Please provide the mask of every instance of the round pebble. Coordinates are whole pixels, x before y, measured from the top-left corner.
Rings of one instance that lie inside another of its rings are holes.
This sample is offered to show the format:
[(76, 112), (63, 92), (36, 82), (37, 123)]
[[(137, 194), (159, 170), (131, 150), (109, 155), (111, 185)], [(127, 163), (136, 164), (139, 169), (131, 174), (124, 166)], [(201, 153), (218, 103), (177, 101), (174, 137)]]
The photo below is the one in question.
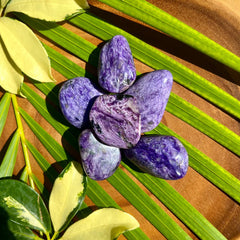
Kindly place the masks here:
[(87, 78), (83, 77), (78, 77), (66, 81), (62, 86), (59, 93), (59, 101), (61, 110), (64, 116), (69, 123), (78, 128), (86, 128), (90, 126), (89, 121), (89, 112), (92, 105), (96, 97), (102, 94), (101, 90), (97, 89), (95, 85)]
[(80, 152), (83, 167), (86, 173), (91, 179), (96, 180), (103, 180), (111, 176), (115, 171), (119, 165), (121, 160), (121, 154), (119, 148), (113, 147), (103, 144), (97, 140), (89, 128), (80, 133), (79, 140), (78, 139)]

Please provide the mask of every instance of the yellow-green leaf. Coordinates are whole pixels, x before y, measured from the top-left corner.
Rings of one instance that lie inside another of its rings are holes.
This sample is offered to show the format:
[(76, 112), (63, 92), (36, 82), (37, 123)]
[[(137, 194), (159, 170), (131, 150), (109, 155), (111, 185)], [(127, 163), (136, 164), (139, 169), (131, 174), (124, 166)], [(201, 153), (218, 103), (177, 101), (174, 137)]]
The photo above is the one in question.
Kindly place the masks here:
[[(50, 62), (47, 55), (46, 51), (39, 40), (29, 28), (24, 24), (16, 20), (6, 17), (0, 17), (0, 37), (2, 38), (3, 44), (12, 60), (17, 66), (21, 71), (31, 78), (38, 81), (43, 82), (49, 82), (53, 81), (53, 76), (52, 78), (51, 71)], [(1, 74), (5, 74), (2, 71)], [(4, 80), (7, 81), (7, 79)]]
[(0, 86), (5, 90), (11, 93), (18, 94), (20, 91), (21, 86), (24, 78), (22, 73), (12, 61), (8, 55), (6, 55), (6, 50), (2, 44), (1, 38), (0, 40), (0, 54), (1, 58), (0, 65)]
[(85, 196), (86, 184), (86, 178), (83, 174), (83, 171), (80, 163), (73, 161), (68, 165), (55, 181), (53, 187), (50, 197), (49, 202), (49, 209), (55, 232), (59, 232), (64, 229), (74, 216), (79, 209), (82, 203)]
[(83, 219), (78, 221), (69, 227), (61, 239), (62, 240), (77, 240), (79, 239), (84, 240), (111, 240), (116, 238), (125, 231), (132, 230), (139, 227), (139, 223), (134, 217), (129, 214), (117, 209), (111, 208), (104, 208), (94, 212), (87, 217)]
[(4, 8), (9, 0), (0, 0), (0, 6), (1, 10)]
[(89, 6), (86, 0), (57, 0), (59, 1), (53, 0), (12, 0), (7, 6), (5, 11), (5, 15), (10, 12), (21, 12), (31, 17), (49, 21), (61, 21), (65, 19), (65, 18), (74, 14), (83, 12), (85, 8), (86, 9), (90, 7)]

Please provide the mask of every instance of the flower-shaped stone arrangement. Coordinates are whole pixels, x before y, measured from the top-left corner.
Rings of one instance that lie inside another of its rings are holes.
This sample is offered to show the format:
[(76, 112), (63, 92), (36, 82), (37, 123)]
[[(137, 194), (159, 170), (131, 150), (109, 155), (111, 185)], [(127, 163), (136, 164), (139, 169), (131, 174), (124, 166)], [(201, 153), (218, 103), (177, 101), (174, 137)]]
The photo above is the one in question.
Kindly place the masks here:
[(172, 87), (173, 80), (170, 72), (166, 70), (157, 70), (146, 74), (141, 77), (135, 82), (136, 76), (136, 71), (131, 51), (127, 41), (122, 35), (116, 35), (102, 47), (99, 58), (98, 75), (99, 86), (97, 86), (87, 78), (83, 77), (79, 77), (66, 81), (60, 89), (59, 98), (61, 110), (66, 119), (74, 126), (82, 130), (79, 137), (79, 146), (83, 167), (87, 175), (94, 180), (103, 180), (111, 176), (115, 171), (119, 165), (121, 160), (121, 149), (123, 154), (134, 164), (143, 171), (160, 178), (175, 180), (181, 178), (186, 174), (188, 167), (188, 155), (182, 143), (176, 138), (172, 136), (144, 135), (143, 133), (154, 129), (161, 121)]

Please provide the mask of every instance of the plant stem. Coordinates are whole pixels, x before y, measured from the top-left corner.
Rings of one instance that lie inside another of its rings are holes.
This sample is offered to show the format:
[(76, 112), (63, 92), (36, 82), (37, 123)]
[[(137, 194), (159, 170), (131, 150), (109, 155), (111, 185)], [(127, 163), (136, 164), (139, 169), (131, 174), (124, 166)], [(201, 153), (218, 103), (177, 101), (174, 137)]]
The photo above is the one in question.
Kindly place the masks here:
[(19, 111), (19, 107), (17, 101), (16, 95), (12, 94), (11, 95), (12, 101), (14, 109), (14, 111), (16, 119), (18, 130), (19, 132), (22, 145), (23, 152), (26, 166), (27, 172), (27, 173), (29, 177), (30, 186), (34, 189), (35, 188), (34, 185), (33, 179), (31, 178), (32, 174), (32, 171), (29, 156), (26, 144), (26, 139), (24, 133), (23, 127), (20, 114)]
[(55, 232), (51, 239), (51, 240), (55, 240), (57, 237), (59, 233), (57, 232)]
[(51, 238), (49, 234), (46, 234), (47, 240), (51, 240)]

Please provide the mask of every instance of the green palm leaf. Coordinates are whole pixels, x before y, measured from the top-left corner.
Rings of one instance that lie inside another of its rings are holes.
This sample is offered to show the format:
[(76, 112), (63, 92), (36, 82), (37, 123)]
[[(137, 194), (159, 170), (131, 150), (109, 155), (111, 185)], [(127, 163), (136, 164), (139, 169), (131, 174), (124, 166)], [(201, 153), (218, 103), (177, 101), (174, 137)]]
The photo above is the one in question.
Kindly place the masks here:
[(0, 105), (0, 138), (2, 133), (2, 132), (6, 122), (8, 112), (11, 100), (10, 94), (9, 93), (5, 93), (1, 100)]
[(111, 0), (113, 1), (105, 0), (99, 0), (99, 1), (107, 4), (119, 10), (156, 28), (187, 44), (206, 54), (219, 61), (236, 70), (236, 71), (240, 71), (240, 58), (221, 46), (177, 19), (167, 13), (144, 0), (138, 0), (134, 1), (128, 0)]
[(16, 161), (20, 136), (18, 131), (16, 131), (13, 136), (7, 150), (0, 167), (0, 178), (5, 177), (12, 176), (14, 168)]

